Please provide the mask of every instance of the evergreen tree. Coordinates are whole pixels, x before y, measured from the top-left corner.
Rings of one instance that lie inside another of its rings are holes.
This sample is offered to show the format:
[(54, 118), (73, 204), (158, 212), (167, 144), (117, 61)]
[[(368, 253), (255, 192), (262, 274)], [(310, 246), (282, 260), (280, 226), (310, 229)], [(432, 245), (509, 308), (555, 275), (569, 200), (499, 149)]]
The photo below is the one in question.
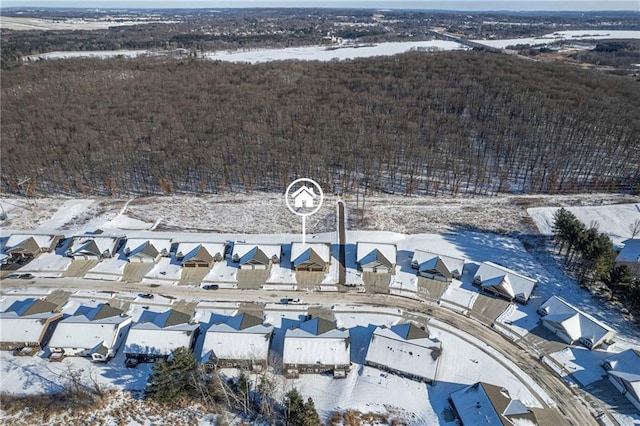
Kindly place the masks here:
[(310, 396), (307, 401), (304, 405), (303, 426), (321, 426), (322, 424), (318, 413), (315, 407), (314, 402)]
[(302, 397), (296, 388), (294, 388), (285, 395), (284, 406), (286, 410), (286, 426), (303, 426), (304, 412), (304, 402)]
[(178, 348), (168, 360), (158, 360), (155, 364), (153, 368), (152, 374), (148, 381), (147, 385), (146, 394), (153, 399), (160, 402), (172, 402), (185, 397), (192, 393), (195, 388), (195, 384), (193, 381), (197, 368), (194, 356), (188, 348)]

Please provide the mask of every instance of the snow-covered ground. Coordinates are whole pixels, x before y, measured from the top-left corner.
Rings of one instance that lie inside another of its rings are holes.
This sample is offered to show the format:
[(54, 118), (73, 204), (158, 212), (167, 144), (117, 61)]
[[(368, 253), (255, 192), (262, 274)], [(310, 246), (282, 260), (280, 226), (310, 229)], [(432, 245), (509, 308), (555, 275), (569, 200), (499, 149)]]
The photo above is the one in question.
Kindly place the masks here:
[[(329, 47), (320, 45), (277, 49), (252, 49), (221, 51), (205, 52), (202, 56), (208, 59), (229, 62), (239, 62), (254, 63), (289, 60), (320, 61), (345, 60), (366, 57), (395, 55), (411, 51), (437, 51), (462, 50), (466, 48), (457, 42), (440, 40), (430, 41), (402, 42), (391, 42), (361, 45), (353, 44), (342, 44)], [(168, 54), (164, 51), (136, 50), (113, 50), (111, 51), (57, 51), (28, 56), (24, 58), (29, 60), (50, 59), (61, 59), (85, 57), (101, 58), (105, 59), (120, 56), (131, 57)]]
[[(202, 56), (208, 59), (229, 62), (235, 62), (256, 63), (289, 60), (316, 61), (346, 60), (367, 57), (395, 55), (411, 51), (439, 51), (462, 50), (468, 49), (461, 44), (453, 41), (439, 40), (429, 41), (397, 42), (388, 42), (373, 44), (361, 44), (346, 43), (329, 46), (315, 46), (293, 47), (277, 49), (251, 49), (205, 52)], [(517, 45), (544, 45), (558, 41), (571, 41), (613, 39), (640, 39), (640, 31), (606, 30), (567, 30), (535, 37), (508, 39), (471, 40), (476, 43), (492, 47), (501, 48)], [(84, 57), (101, 58), (105, 59), (122, 56), (127, 57), (166, 55), (171, 52), (163, 51), (139, 50), (112, 50), (110, 51), (57, 51), (27, 56), (23, 59), (30, 60), (79, 58)]]
[[(322, 418), (328, 418), (337, 410), (353, 409), (363, 412), (374, 412), (400, 417), (412, 425), (445, 423), (443, 410), (448, 406), (447, 399), (450, 393), (479, 380), (506, 387), (511, 395), (534, 407), (549, 398), (534, 385), (535, 395), (529, 390), (528, 378), (513, 365), (506, 365), (495, 358), (485, 344), (461, 333), (450, 329), (445, 324), (434, 324), (428, 328), (431, 335), (443, 342), (443, 353), (437, 375), (438, 385), (430, 386), (362, 365), (373, 330), (378, 326), (390, 326), (402, 321), (402, 310), (375, 307), (334, 305), (332, 310), (339, 325), (350, 329), (353, 366), (346, 380), (335, 380), (331, 377), (315, 375), (303, 375), (298, 379), (278, 378), (283, 381), (282, 393), (296, 386), (305, 397), (312, 397)], [(0, 352), (1, 389), (17, 394), (33, 394), (60, 391), (70, 371), (82, 371), (87, 381), (92, 377), (104, 386), (135, 390), (143, 390), (151, 367), (143, 364), (134, 369), (125, 368), (122, 352), (106, 364), (93, 364), (88, 359), (68, 357), (59, 363), (49, 361), (41, 356), (27, 357), (16, 357), (7, 352)], [(272, 305), (264, 316), (277, 328), (273, 346), (278, 347), (276, 340), (284, 334), (285, 329), (303, 321), (307, 312), (303, 305), (294, 306)], [(201, 302), (194, 318), (204, 326), (221, 321), (237, 313), (238, 304)], [(96, 292), (77, 293), (65, 307), (65, 312), (73, 315), (82, 304), (90, 306), (103, 302)], [(138, 321), (146, 310), (162, 312), (170, 305), (156, 306), (160, 298), (154, 298), (154, 305), (143, 308), (133, 303), (127, 313)]]
[[(636, 199), (606, 195), (574, 197), (514, 197), (447, 200), (380, 196), (366, 201), (372, 215), (393, 210), (398, 220), (389, 220), (402, 230), (424, 229), (425, 217), (435, 218), (429, 223), (442, 232), (413, 234), (375, 230), (347, 231), (347, 281), (362, 285), (362, 278), (355, 265), (355, 244), (359, 241), (397, 244), (398, 264), (390, 289), (416, 298), (417, 278), (409, 264), (414, 250), (419, 249), (467, 259), (461, 281), (454, 280), (442, 296), (441, 305), (457, 310), (471, 309), (479, 291), (470, 285), (475, 268), (483, 261), (493, 261), (539, 281), (529, 305), (512, 305), (498, 320), (516, 335), (524, 336), (538, 324), (537, 307), (552, 294), (559, 294), (569, 302), (619, 331), (613, 351), (640, 346), (640, 333), (614, 309), (595, 300), (557, 267), (551, 256), (532, 256), (516, 237), (476, 230), (495, 227), (501, 219), (483, 212), (484, 206), (505, 212), (511, 233), (528, 229), (526, 206), (553, 206), (528, 210), (544, 233), (549, 219), (559, 204), (566, 206), (604, 204), (596, 207), (569, 207), (585, 224), (597, 219), (603, 232), (624, 237), (628, 225), (638, 214)], [(200, 240), (204, 242), (243, 241), (255, 244), (299, 241), (299, 219), (289, 212), (279, 196), (257, 194), (251, 197), (226, 196), (197, 198), (187, 225), (191, 233), (179, 228), (180, 222), (176, 219), (169, 223), (163, 217), (176, 218), (168, 199), (122, 200), (52, 200), (52, 208), (42, 200), (32, 201), (29, 210), (23, 200), (0, 200), (9, 217), (0, 233), (0, 242), (22, 223), (35, 224), (38, 232), (53, 232), (71, 235), (99, 229), (122, 232), (134, 238), (163, 237), (186, 241)], [(403, 313), (373, 307), (367, 314), (335, 305), (332, 310), (338, 323), (352, 331), (354, 368), (345, 382), (314, 376), (304, 376), (291, 384), (300, 387), (306, 396), (312, 396), (321, 412), (326, 416), (338, 408), (357, 408), (363, 411), (405, 410), (413, 425), (444, 422), (443, 412), (449, 393), (480, 379), (506, 386), (512, 395), (533, 404), (547, 396), (533, 396), (515, 369), (494, 364), (494, 358), (446, 328), (434, 322), (430, 330), (443, 342), (443, 347), (457, 348), (452, 353), (444, 351), (447, 366), (439, 372), (442, 382), (432, 388), (363, 366), (366, 345), (375, 325), (394, 325)], [(104, 383), (128, 389), (140, 389), (149, 370), (132, 371), (123, 368), (123, 359), (117, 357), (104, 367), (89, 366), (79, 359), (67, 359), (61, 363), (52, 363), (36, 357), (24, 359), (1, 353), (2, 389), (27, 393), (42, 389), (54, 391), (65, 368), (104, 369)], [(575, 375), (578, 382), (591, 383), (599, 374), (599, 354), (574, 350), (553, 354), (553, 360)], [(267, 304), (264, 309), (265, 320), (279, 328), (298, 323), (303, 319), (302, 305)], [(26, 266), (44, 276), (58, 276), (69, 268), (71, 260), (59, 254), (48, 252)], [(175, 260), (163, 257), (142, 282), (172, 284), (180, 280), (182, 271)], [(325, 199), (327, 209), (309, 239), (336, 244), (334, 203)], [(207, 324), (235, 313), (239, 306), (200, 302), (195, 319)], [(152, 303), (135, 295), (125, 295), (131, 301), (128, 314), (139, 319), (145, 309), (160, 310), (171, 306), (173, 300), (156, 294)], [(113, 293), (79, 292), (72, 296), (63, 310), (71, 314), (82, 304), (95, 304), (113, 297)], [(102, 279), (123, 273), (126, 263), (118, 257), (101, 262), (90, 271), (88, 276)], [(237, 269), (226, 262), (218, 262), (204, 280), (235, 282)], [(272, 269), (269, 279), (274, 285), (295, 284), (295, 276), (283, 258), (283, 264)], [(216, 230), (212, 230), (209, 214), (197, 215), (212, 206), (216, 209)], [(191, 198), (176, 196), (178, 208), (187, 209)], [(6, 308), (14, 297), (9, 293), (0, 298), (0, 307)], [(478, 212), (475, 220), (463, 221), (469, 209)], [(282, 344), (282, 333), (275, 332), (274, 347)], [(628, 200), (625, 204), (608, 205), (609, 200)], [(416, 395), (415, 401), (407, 401), (406, 391)], [(358, 228), (358, 221), (351, 217), (350, 228)], [(237, 233), (245, 225), (252, 233)], [(230, 199), (236, 200), (228, 210), (225, 203)], [(32, 289), (34, 296), (48, 293)], [(150, 231), (159, 222), (161, 231)], [(275, 224), (274, 233), (269, 233), (269, 224)], [(14, 370), (26, 369), (22, 376)], [(328, 275), (334, 278), (337, 268)]]
[[(568, 207), (565, 209), (572, 213), (587, 227), (595, 226), (599, 231), (607, 234), (612, 240), (615, 245), (621, 246), (623, 241), (632, 237), (632, 232), (634, 225), (638, 226), (637, 232), (640, 232), (640, 203), (634, 203), (630, 204), (624, 204), (593, 206), (573, 207)], [(536, 224), (541, 234), (548, 235), (552, 235), (553, 217), (559, 207), (538, 207), (527, 209), (527, 211)], [(636, 236), (640, 237), (640, 233)]]
[(496, 48), (505, 48), (509, 46), (522, 45), (528, 45), (532, 46), (545, 45), (558, 41), (572, 41), (591, 40), (614, 39), (640, 39), (640, 31), (624, 30), (568, 30), (566, 31), (560, 31), (537, 37), (520, 38), (512, 39), (478, 40), (473, 40), (473, 42)]
[(0, 28), (20, 31), (37, 30), (41, 31), (64, 30), (97, 30), (120, 26), (128, 26), (160, 22), (167, 23), (171, 23), (176, 21), (150, 19), (118, 20), (110, 20), (71, 18), (62, 20), (58, 19), (53, 19), (26, 17), (15, 17), (3, 16), (0, 22)]
[(222, 51), (207, 53), (204, 56), (210, 59), (232, 62), (244, 62), (255, 63), (285, 60), (308, 60), (321, 61), (342, 60), (378, 56), (389, 56), (416, 50), (441, 51), (466, 49), (461, 44), (452, 41), (435, 40), (431, 41), (403, 42), (389, 42), (370, 45), (350, 45), (346, 44), (327, 48), (327, 46), (296, 47), (280, 49), (260, 49), (241, 51)]

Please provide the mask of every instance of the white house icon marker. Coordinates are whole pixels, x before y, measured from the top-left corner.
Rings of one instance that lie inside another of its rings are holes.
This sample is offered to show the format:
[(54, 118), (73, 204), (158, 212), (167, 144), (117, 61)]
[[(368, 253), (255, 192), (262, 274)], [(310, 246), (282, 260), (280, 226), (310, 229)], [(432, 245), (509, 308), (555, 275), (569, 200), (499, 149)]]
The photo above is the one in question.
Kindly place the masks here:
[(304, 185), (291, 194), (291, 196), (294, 200), (294, 208), (300, 208), (304, 207), (307, 208), (313, 208), (314, 204), (314, 201), (317, 196), (312, 188), (311, 188)]

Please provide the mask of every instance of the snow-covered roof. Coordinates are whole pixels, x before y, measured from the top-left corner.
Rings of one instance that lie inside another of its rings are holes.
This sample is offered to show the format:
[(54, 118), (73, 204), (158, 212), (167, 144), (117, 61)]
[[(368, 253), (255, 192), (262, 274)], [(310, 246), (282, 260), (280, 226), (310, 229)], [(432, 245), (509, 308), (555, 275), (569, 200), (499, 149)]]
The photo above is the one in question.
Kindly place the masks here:
[(0, 342), (5, 343), (19, 342), (23, 343), (40, 344), (40, 340), (50, 320), (52, 320), (62, 317), (62, 313), (52, 311), (56, 308), (55, 304), (38, 299), (26, 299), (14, 302), (5, 312), (0, 313)]
[(612, 328), (589, 315), (581, 311), (558, 296), (552, 296), (540, 306), (539, 311), (545, 313), (543, 317), (543, 321), (551, 322), (556, 326), (561, 327), (574, 342), (581, 338), (591, 340), (595, 346), (609, 333), (615, 332)]
[(451, 394), (450, 398), (463, 425), (497, 425), (520, 424), (537, 424), (536, 418), (533, 412), (520, 401), (511, 399), (509, 393), (505, 388), (481, 382), (475, 384), (462, 389)]
[(462, 274), (465, 261), (464, 259), (446, 255), (434, 253), (434, 252), (419, 250), (415, 250), (412, 259), (412, 264), (416, 265), (419, 270), (431, 270), (435, 266), (435, 262), (437, 262), (438, 258), (444, 263), (448, 270), (452, 273)]
[(114, 254), (116, 247), (122, 236), (104, 235), (83, 235), (79, 236), (74, 236), (71, 244), (69, 250), (72, 256), (81, 255), (85, 255), (100, 256), (107, 251), (112, 255)]
[(142, 253), (144, 251), (150, 246), (151, 246), (159, 253), (163, 252), (163, 250), (167, 253), (169, 253), (171, 246), (171, 239), (168, 238), (164, 239), (133, 238), (132, 238), (127, 239), (125, 246), (125, 253), (129, 252), (128, 257), (132, 257)]
[(631, 384), (635, 391), (640, 397), (640, 350), (629, 349), (605, 359), (605, 363), (610, 369), (608, 370), (609, 374), (619, 377)]
[(347, 365), (350, 363), (350, 334), (348, 329), (337, 329), (332, 322), (316, 317), (301, 324), (299, 328), (288, 329), (285, 333), (283, 355), (283, 363), (289, 364)]
[(165, 356), (170, 354), (180, 347), (190, 348), (196, 329), (200, 326), (196, 323), (189, 323), (190, 316), (186, 314), (171, 309), (157, 314), (152, 320), (133, 325), (129, 331), (125, 345), (124, 353), (131, 354), (140, 354)]
[(616, 262), (640, 263), (640, 239), (628, 239), (624, 241), (624, 246), (616, 258)]
[(225, 249), (225, 243), (212, 243), (190, 242), (180, 242), (176, 249), (176, 256), (182, 258), (186, 261), (194, 257), (198, 253), (201, 248), (203, 248), (209, 253), (212, 258), (219, 256), (224, 257)]
[(366, 357), (366, 361), (387, 367), (396, 371), (430, 380), (435, 380), (441, 347), (441, 343), (430, 339), (425, 331), (412, 324), (408, 323), (394, 326), (390, 328), (378, 327), (374, 330)]
[(279, 263), (281, 254), (281, 245), (277, 244), (260, 244), (238, 243), (237, 242), (233, 244), (232, 259), (235, 258), (239, 259), (239, 264), (244, 264), (252, 261), (253, 259), (260, 258), (264, 255), (262, 262), (264, 262), (264, 258), (271, 260), (276, 258), (276, 263)]
[(273, 327), (263, 325), (261, 319), (244, 313), (242, 313), (228, 319), (227, 321), (212, 325), (208, 330), (205, 336), (202, 351), (202, 361), (206, 363), (211, 355), (221, 359), (246, 360), (267, 360), (271, 335), (273, 331)]
[(37, 245), (41, 250), (48, 250), (53, 248), (52, 245), (59, 239), (64, 236), (56, 234), (51, 234), (15, 233), (10, 236), (5, 244), (5, 251), (13, 249), (20, 246), (28, 240), (33, 239)]
[[(384, 264), (388, 264), (389, 267), (393, 267), (396, 263), (396, 255), (397, 249), (395, 244), (376, 243), (358, 242), (356, 252), (356, 259), (359, 264), (367, 264), (373, 262), (380, 261)], [(382, 255), (382, 259), (378, 256)]]
[(330, 262), (330, 245), (327, 243), (292, 243), (291, 248), (291, 260), (294, 266), (311, 259), (314, 257), (314, 253), (324, 263)]
[(528, 300), (536, 285), (537, 281), (519, 274), (509, 269), (491, 262), (483, 262), (478, 269), (474, 278), (480, 279), (482, 287), (493, 287), (499, 292), (512, 297), (517, 297)]
[(132, 322), (131, 317), (122, 314), (122, 311), (111, 307), (105, 304), (101, 304), (83, 314), (70, 316), (62, 320), (58, 323), (50, 340), (48, 345), (52, 348), (82, 348), (93, 349), (101, 345), (108, 347), (116, 340), (114, 338), (121, 324)]

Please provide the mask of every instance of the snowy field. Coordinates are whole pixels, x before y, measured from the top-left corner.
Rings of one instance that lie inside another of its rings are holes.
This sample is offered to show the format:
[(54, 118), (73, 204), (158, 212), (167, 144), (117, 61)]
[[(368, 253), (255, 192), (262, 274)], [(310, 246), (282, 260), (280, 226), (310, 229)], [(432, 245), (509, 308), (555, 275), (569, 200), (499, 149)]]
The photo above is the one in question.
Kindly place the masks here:
[[(414, 51), (441, 51), (462, 50), (469, 49), (458, 42), (442, 40), (432, 40), (430, 41), (400, 42), (390, 42), (362, 45), (346, 43), (329, 47), (320, 45), (277, 49), (251, 49), (205, 52), (202, 57), (212, 60), (245, 63), (257, 63), (288, 60), (317, 61), (347, 60), (366, 57), (389, 56)], [(504, 48), (515, 45), (544, 45), (559, 41), (571, 41), (613, 39), (640, 39), (640, 31), (604, 30), (567, 30), (535, 37), (512, 39), (486, 40), (472, 40), (473, 42), (496, 48)], [(172, 52), (162, 51), (138, 50), (114, 50), (110, 51), (58, 51), (26, 56), (22, 59), (29, 60), (81, 58), (86, 57), (107, 59), (119, 56), (129, 57), (166, 55)], [(3, 24), (16, 27), (33, 25), (34, 29), (40, 25), (47, 26), (46, 22), (33, 23), (28, 20), (23, 23), (9, 21)], [(94, 26), (105, 25), (101, 22), (93, 22)], [(19, 18), (2, 18), (14, 20)]]
[(572, 41), (591, 40), (614, 39), (640, 39), (640, 31), (622, 30), (569, 30), (565, 31), (560, 31), (537, 37), (491, 40), (473, 40), (473, 42), (496, 48), (505, 48), (509, 46), (522, 45), (528, 45), (532, 46), (545, 45), (559, 41)]
[[(593, 226), (610, 237), (615, 245), (622, 246), (623, 241), (632, 237), (632, 232), (634, 225), (638, 224), (638, 232), (640, 232), (640, 203), (635, 203), (631, 204), (622, 204), (597, 206), (571, 207), (565, 208), (572, 213), (587, 227)], [(540, 233), (546, 235), (552, 235), (553, 217), (558, 208), (554, 207), (529, 208), (527, 211), (536, 224)], [(639, 233), (636, 237), (640, 237)]]
[[(287, 209), (283, 196), (278, 194), (256, 192), (250, 195), (240, 194), (228, 194), (197, 196), (176, 195), (167, 197), (152, 197), (129, 199), (98, 198), (94, 199), (40, 198), (34, 200), (21, 198), (0, 198), (0, 205), (8, 216), (1, 224), (4, 230), (34, 230), (45, 232), (69, 230), (80, 233), (106, 227), (115, 227), (125, 230), (153, 229), (159, 231), (234, 233), (251, 234), (282, 233), (300, 232), (301, 220)], [(439, 233), (467, 228), (503, 233), (520, 232), (539, 232), (526, 209), (537, 207), (582, 207), (640, 203), (640, 197), (598, 193), (567, 196), (511, 195), (488, 197), (474, 197), (374, 195), (366, 197), (364, 214), (358, 208), (362, 208), (362, 196), (357, 206), (355, 196), (345, 196), (349, 229), (384, 231), (409, 234), (424, 233)], [(336, 196), (326, 194), (322, 209), (307, 220), (307, 230), (310, 234), (335, 231)]]
[(0, 24), (0, 28), (19, 31), (34, 30), (44, 31), (63, 30), (95, 30), (106, 29), (111, 27), (136, 25), (160, 22), (169, 23), (175, 21), (164, 21), (148, 19), (142, 20), (131, 20), (127, 21), (123, 20), (115, 21), (106, 20), (86, 19), (75, 18), (62, 20), (58, 19), (29, 18), (1, 16)]
[[(371, 45), (356, 45), (344, 44), (330, 48), (323, 46), (294, 47), (279, 49), (252, 49), (205, 52), (202, 57), (212, 60), (230, 62), (255, 63), (290, 60), (315, 61), (349, 60), (358, 58), (380, 56), (390, 56), (411, 51), (439, 51), (460, 50), (467, 49), (457, 42), (440, 40), (404, 42), (390, 42)], [(114, 51), (61, 51), (49, 52), (35, 55), (25, 56), (25, 60), (56, 59), (62, 59), (86, 57), (105, 59), (120, 56), (131, 57), (155, 55), (165, 55), (170, 52), (162, 51), (136, 50), (116, 50)]]

